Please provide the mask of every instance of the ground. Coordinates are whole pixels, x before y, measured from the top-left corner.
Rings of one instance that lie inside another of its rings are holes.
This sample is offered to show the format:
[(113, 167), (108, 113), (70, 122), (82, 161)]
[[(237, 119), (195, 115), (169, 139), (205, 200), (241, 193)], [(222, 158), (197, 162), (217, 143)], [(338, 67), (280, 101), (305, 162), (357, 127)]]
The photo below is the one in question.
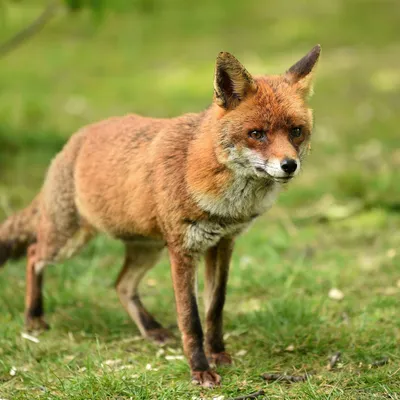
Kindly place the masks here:
[[(234, 367), (220, 369), (224, 385), (211, 391), (189, 385), (189, 371), (178, 340), (161, 349), (142, 340), (118, 301), (113, 285), (123, 260), (122, 245), (104, 236), (95, 240), (77, 258), (47, 269), (45, 295), (47, 318), (53, 329), (39, 336), (39, 344), (20, 337), (23, 329), (24, 260), (10, 263), (0, 271), (0, 399), (198, 399), (229, 398), (264, 389), (269, 399), (398, 399), (400, 391), (400, 327), (399, 308), (400, 286), (400, 156), (398, 114), (400, 103), (400, 42), (398, 38), (399, 7), (395, 0), (375, 3), (364, 1), (296, 2), (213, 2), (209, 0), (188, 6), (183, 0), (136, 2), (134, 13), (123, 10), (123, 1), (114, 2), (118, 10), (99, 21), (88, 14), (59, 16), (35, 38), (0, 61), (0, 219), (29, 202), (39, 188), (48, 163), (72, 132), (88, 122), (131, 111), (154, 116), (172, 116), (206, 107), (211, 100), (214, 56), (221, 50), (232, 51), (254, 74), (282, 72), (318, 42), (323, 48), (313, 99), (316, 123), (312, 152), (300, 177), (283, 193), (277, 205), (236, 242), (225, 312), (227, 345), (234, 358)], [(142, 290), (144, 302), (179, 338), (168, 262), (165, 257), (145, 280)], [(7, 11), (0, 33), (5, 38), (40, 12), (40, 2), (14, 3)], [(265, 372), (296, 374), (314, 372), (303, 384), (266, 383), (260, 377)], [(341, 350), (342, 358), (333, 372), (326, 369), (330, 355)], [(388, 364), (375, 368), (370, 364), (388, 356)], [(340, 301), (329, 296), (330, 289), (339, 289)]]

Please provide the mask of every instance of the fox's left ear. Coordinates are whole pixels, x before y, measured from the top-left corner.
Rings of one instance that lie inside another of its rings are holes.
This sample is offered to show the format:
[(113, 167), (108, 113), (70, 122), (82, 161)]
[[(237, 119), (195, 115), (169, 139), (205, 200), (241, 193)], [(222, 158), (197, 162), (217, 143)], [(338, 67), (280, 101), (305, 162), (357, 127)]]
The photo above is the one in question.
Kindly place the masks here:
[(317, 64), (320, 54), (321, 50), (321, 46), (317, 45), (306, 55), (300, 60), (291, 67), (286, 73), (289, 78), (298, 88), (302, 95), (306, 98), (312, 95), (312, 89), (313, 73)]
[(249, 72), (244, 67), (234, 56), (227, 52), (220, 52), (216, 61), (214, 83), (214, 101), (221, 107), (228, 109), (233, 109), (248, 95), (257, 90), (257, 85)]

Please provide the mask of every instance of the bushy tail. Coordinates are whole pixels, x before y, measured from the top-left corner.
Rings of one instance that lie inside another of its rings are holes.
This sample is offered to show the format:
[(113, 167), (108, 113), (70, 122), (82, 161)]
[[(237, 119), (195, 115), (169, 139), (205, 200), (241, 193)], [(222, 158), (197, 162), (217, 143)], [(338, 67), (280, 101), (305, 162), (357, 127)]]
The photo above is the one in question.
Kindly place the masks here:
[(36, 241), (36, 228), (39, 217), (39, 196), (37, 196), (28, 207), (12, 215), (0, 225), (0, 267), (4, 265), (9, 259), (16, 259), (25, 255), (29, 245)]

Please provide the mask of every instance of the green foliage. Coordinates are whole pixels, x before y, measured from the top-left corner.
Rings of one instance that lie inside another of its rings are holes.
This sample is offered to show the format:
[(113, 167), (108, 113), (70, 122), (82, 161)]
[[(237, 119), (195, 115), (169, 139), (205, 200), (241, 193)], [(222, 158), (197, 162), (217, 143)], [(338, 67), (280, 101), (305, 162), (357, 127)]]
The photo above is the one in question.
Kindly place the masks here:
[(69, 10), (73, 11), (74, 12), (80, 11), (84, 9), (90, 9), (99, 15), (103, 13), (106, 2), (103, 0), (64, 0)]

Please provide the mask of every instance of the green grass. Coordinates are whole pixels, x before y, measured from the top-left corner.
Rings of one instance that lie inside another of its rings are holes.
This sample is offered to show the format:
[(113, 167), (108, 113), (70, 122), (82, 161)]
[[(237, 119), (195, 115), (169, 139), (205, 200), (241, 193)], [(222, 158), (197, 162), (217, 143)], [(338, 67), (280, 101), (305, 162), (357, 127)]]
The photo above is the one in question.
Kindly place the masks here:
[[(313, 101), (316, 119), (313, 150), (302, 174), (281, 197), (278, 204), (238, 240), (233, 261), (226, 310), (227, 345), (235, 360), (234, 367), (220, 369), (224, 385), (212, 391), (190, 386), (187, 362), (180, 360), (167, 360), (164, 356), (182, 354), (179, 340), (162, 350), (140, 339), (137, 330), (120, 305), (112, 285), (124, 258), (121, 244), (100, 236), (76, 258), (47, 270), (45, 294), (47, 318), (53, 329), (39, 336), (40, 344), (24, 340), (20, 335), (23, 325), (24, 261), (10, 263), (0, 274), (0, 399), (211, 399), (223, 395), (226, 399), (263, 388), (270, 399), (398, 399), (400, 391), (400, 327), (399, 308), (400, 286), (400, 159), (398, 121), (400, 102), (400, 52), (398, 3), (394, 0), (377, 3), (362, 0), (318, 2), (205, 1), (189, 5), (181, 0), (136, 2), (133, 10), (125, 11), (121, 0), (99, 25), (87, 14), (58, 17), (38, 36), (0, 62), (0, 219), (29, 202), (40, 186), (47, 164), (69, 136), (83, 124), (112, 115), (134, 112), (156, 116), (170, 116), (203, 109), (211, 100), (214, 56), (221, 50), (232, 51), (253, 73), (276, 73), (285, 70), (314, 44), (321, 43), (323, 50)], [(168, 263), (166, 257), (145, 279), (142, 290), (144, 302), (179, 337)], [(16, 3), (7, 8), (7, 16), (0, 28), (0, 37), (5, 38), (40, 12), (40, 1), (32, 4)], [(264, 372), (298, 374), (315, 371), (307, 382), (288, 385), (280, 383), (266, 384), (259, 376)], [(342, 361), (334, 372), (325, 369), (330, 354), (341, 350)], [(342, 302), (329, 299), (330, 288), (338, 288), (345, 294)], [(385, 366), (370, 369), (370, 363), (387, 355), (391, 361)]]

